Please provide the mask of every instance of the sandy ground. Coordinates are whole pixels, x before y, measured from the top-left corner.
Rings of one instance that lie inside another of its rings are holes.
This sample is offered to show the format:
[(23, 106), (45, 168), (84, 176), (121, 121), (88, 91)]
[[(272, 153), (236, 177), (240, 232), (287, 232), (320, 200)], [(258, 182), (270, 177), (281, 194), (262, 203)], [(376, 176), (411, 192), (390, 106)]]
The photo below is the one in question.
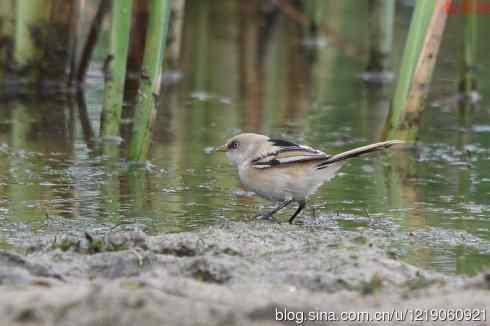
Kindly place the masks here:
[[(115, 231), (100, 237), (85, 235), (39, 240), (19, 252), (0, 251), (0, 325), (316, 325), (382, 325), (447, 324), (450, 319), (474, 319), (463, 321), (453, 321), (454, 325), (487, 325), (482, 311), (490, 305), (490, 274), (483, 273), (473, 278), (450, 276), (422, 270), (397, 260), (390, 252), (390, 245), (381, 232), (361, 231), (343, 231), (317, 227), (313, 228), (283, 224), (227, 222), (201, 231), (149, 237), (140, 231)], [(331, 321), (340, 318), (353, 319), (349, 321)], [(325, 319), (320, 322), (307, 319)]]

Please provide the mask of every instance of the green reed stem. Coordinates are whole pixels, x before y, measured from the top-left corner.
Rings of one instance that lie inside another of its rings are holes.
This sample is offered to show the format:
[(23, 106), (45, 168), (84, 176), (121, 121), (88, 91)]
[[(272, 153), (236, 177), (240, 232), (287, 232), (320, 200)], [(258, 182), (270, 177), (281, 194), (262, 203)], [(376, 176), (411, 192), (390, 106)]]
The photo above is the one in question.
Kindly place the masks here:
[(398, 128), (401, 122), (402, 113), (405, 108), (405, 106), (409, 90), (411, 85), (413, 73), (416, 66), (427, 29), (428, 23), (434, 12), (435, 6), (435, 1), (431, 1), (417, 0), (409, 29), (406, 45), (403, 54), (399, 77), (393, 100), (392, 109), (393, 112), (391, 122), (394, 128)]
[(70, 1), (48, 0), (19, 0), (15, 1), (0, 1), (0, 53), (0, 65), (9, 68), (3, 73), (11, 75), (1, 80), (7, 87), (0, 87), (0, 92), (8, 89), (17, 93), (50, 92), (54, 90), (65, 90), (70, 64), (70, 59), (73, 54), (73, 48), (75, 36), (73, 29), (74, 23), (78, 17), (74, 15), (75, 0)]
[(169, 0), (152, 0), (146, 40), (142, 71), (140, 81), (140, 87), (129, 149), (129, 159), (137, 161), (146, 160), (151, 138), (151, 129), (156, 110), (156, 100), (160, 93), (160, 81), (161, 69), (164, 57), (164, 49), (168, 26), (171, 5)]
[(10, 59), (8, 54), (11, 50), (13, 45), (14, 35), (15, 30), (14, 23), (14, 14), (15, 12), (13, 3), (9, 1), (0, 1), (0, 39), (3, 40), (3, 44), (0, 48), (0, 83), (1, 85), (2, 78), (5, 73), (7, 67), (13, 63), (7, 61)]
[(431, 78), (445, 25), (447, 14), (445, 7), (449, 1), (433, 1), (417, 0), (414, 14), (410, 25), (407, 42), (403, 56), (399, 78), (385, 128), (385, 138), (397, 137), (406, 140), (415, 140), (420, 117), (424, 107), (423, 103), (428, 92)]
[[(35, 80), (38, 76), (35, 74), (40, 70), (36, 69), (32, 69), (33, 64), (40, 59), (42, 52), (40, 40), (35, 37), (42, 37), (40, 32), (44, 30), (44, 26), (47, 21), (47, 16), (49, 12), (51, 1), (37, 0), (18, 0), (16, 3), (15, 18), (15, 43), (13, 55), (16, 67), (25, 71), (26, 71), (26, 67), (31, 67), (32, 73), (33, 75), (28, 79)], [(33, 29), (39, 31), (39, 33), (32, 33)]]
[(103, 147), (103, 151), (105, 155), (116, 156), (119, 148), (107, 140), (119, 137), (121, 116), (123, 101), (123, 95), (126, 72), (126, 66), (130, 35), (130, 27), (132, 15), (132, 0), (114, 0), (112, 3), (112, 18), (110, 42), (110, 52), (106, 59), (105, 66), (105, 77), (106, 81), (105, 85), (104, 100), (102, 116), (102, 126), (101, 135), (106, 141)]
[(464, 20), (464, 41), (461, 61), (460, 82), (459, 88), (461, 93), (466, 97), (471, 96), (471, 93), (477, 89), (477, 84), (475, 74), (475, 61), (477, 50), (478, 37), (477, 32), (477, 26), (478, 24), (476, 10), (477, 12), (477, 0), (463, 0)]
[(320, 25), (322, 25), (324, 21), (324, 17), (327, 11), (327, 9), (328, 1), (324, 0), (307, 0), (309, 1), (305, 1), (305, 9), (306, 13), (310, 19), (314, 29), (318, 29)]

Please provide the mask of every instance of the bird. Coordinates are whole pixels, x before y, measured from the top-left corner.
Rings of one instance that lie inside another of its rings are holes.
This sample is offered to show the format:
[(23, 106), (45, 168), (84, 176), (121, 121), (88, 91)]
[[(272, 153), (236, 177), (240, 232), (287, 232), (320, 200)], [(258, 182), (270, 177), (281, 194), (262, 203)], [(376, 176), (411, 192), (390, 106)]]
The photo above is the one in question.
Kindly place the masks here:
[(256, 214), (265, 219), (273, 219), (273, 215), (293, 202), (298, 204), (298, 208), (288, 220), (291, 224), (298, 215), (306, 206), (306, 200), (312, 195), (326, 182), (333, 178), (347, 160), (367, 153), (386, 149), (405, 142), (398, 140), (390, 140), (359, 147), (334, 155), (329, 155), (324, 152), (305, 145), (300, 145), (286, 140), (271, 138), (265, 135), (253, 133), (242, 133), (232, 137), (223, 145), (216, 148), (216, 152), (225, 152), (228, 159), (237, 170), (243, 187), (268, 200), (279, 203), (272, 211)]

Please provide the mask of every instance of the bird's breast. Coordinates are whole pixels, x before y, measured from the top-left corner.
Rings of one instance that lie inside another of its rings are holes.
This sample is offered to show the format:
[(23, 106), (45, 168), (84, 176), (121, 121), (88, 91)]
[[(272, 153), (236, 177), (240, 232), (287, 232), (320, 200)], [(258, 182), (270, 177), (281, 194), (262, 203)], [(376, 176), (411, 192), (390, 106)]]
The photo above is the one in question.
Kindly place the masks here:
[(305, 199), (310, 194), (309, 190), (310, 186), (305, 177), (304, 170), (298, 170), (293, 167), (286, 167), (259, 169), (248, 167), (240, 170), (240, 178), (243, 186), (247, 189), (254, 192), (260, 196), (273, 201), (280, 201), (292, 199), (300, 201)]
[(292, 196), (287, 194), (286, 180), (275, 172), (270, 169), (258, 169), (251, 167), (239, 170), (240, 178), (242, 184), (247, 190), (255, 192), (258, 195), (269, 200), (276, 201), (280, 201), (285, 200), (286, 197), (290, 197)]

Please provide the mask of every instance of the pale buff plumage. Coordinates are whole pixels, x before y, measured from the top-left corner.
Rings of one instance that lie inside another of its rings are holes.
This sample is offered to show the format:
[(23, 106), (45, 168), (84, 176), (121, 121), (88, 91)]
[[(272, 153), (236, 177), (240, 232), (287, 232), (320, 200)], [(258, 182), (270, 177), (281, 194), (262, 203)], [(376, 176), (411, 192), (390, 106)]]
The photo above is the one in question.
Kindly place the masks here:
[(317, 191), (319, 187), (332, 178), (344, 164), (347, 159), (378, 150), (385, 149), (403, 142), (396, 140), (377, 143), (357, 148), (335, 155), (329, 155), (321, 151), (309, 147), (271, 138), (263, 135), (248, 133), (244, 133), (233, 137), (216, 150), (226, 152), (228, 158), (237, 169), (242, 183), (244, 187), (269, 200), (281, 203), (276, 209), (262, 216), (270, 218), (276, 212), (294, 201), (300, 205), (290, 220), (291, 223), (304, 207), (306, 199)]

